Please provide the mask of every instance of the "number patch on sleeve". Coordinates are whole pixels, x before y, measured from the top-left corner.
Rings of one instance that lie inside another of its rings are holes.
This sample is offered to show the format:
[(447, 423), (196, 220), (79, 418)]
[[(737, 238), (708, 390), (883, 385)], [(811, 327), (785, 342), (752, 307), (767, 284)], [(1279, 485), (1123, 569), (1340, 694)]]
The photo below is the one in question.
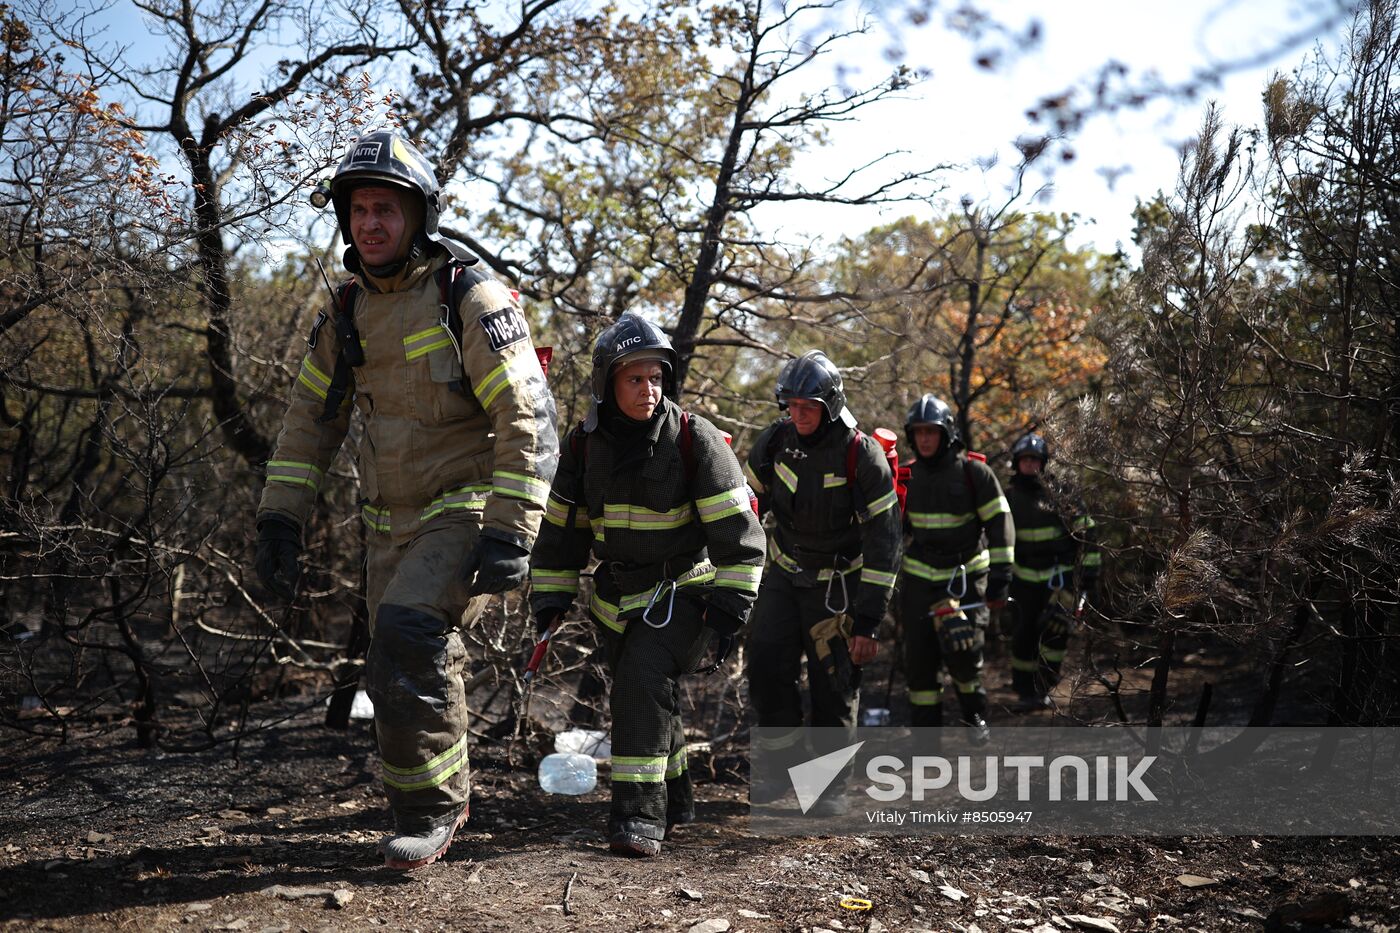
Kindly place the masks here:
[(514, 308), (506, 307), (487, 313), (479, 318), (479, 322), (486, 334), (492, 350), (498, 352), (508, 346), (528, 337), (528, 329), (521, 313)]

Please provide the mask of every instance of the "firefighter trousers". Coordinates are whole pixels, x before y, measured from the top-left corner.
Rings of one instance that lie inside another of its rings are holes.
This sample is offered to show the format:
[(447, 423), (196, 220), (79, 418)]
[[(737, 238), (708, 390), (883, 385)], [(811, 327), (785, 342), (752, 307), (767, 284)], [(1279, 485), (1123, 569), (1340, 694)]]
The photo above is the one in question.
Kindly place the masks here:
[[(990, 614), (985, 605), (961, 612), (972, 626), (970, 646), (954, 647), (947, 635), (952, 629), (953, 621), (935, 622), (934, 608), (950, 597), (947, 581), (932, 582), (905, 572), (900, 578), (898, 598), (912, 726), (938, 726), (943, 724), (942, 703), (944, 685), (941, 672), (946, 669), (957, 693), (962, 716), (985, 715), (987, 704), (986, 693), (981, 681), (986, 630)], [(966, 577), (966, 592), (959, 601), (963, 603), (984, 603), (988, 575), (984, 572)]]
[[(1016, 621), (1012, 639), (1012, 669), (1013, 687), (1021, 697), (1043, 696), (1049, 693), (1058, 683), (1068, 644), (1070, 619), (1065, 608), (1052, 598), (1058, 593), (1043, 583), (1016, 579), (1011, 582), (1010, 594), (1014, 602)], [(1052, 624), (1052, 614), (1059, 614), (1058, 624)]]
[(640, 618), (630, 619), (621, 634), (601, 629), (613, 680), (610, 701), (612, 723), (611, 802), (609, 833), (627, 832), (660, 841), (671, 823), (688, 822), (694, 815), (693, 792), (686, 757), (685, 733), (681, 716), (680, 679), (697, 668), (710, 643), (710, 631), (703, 626), (703, 602), (692, 596), (677, 591), (669, 623), (656, 629)]
[(369, 533), (366, 572), (371, 638), (367, 662), (367, 689), (374, 706), (374, 720), (386, 793), (399, 830), (412, 832), (431, 827), (440, 818), (467, 805), (469, 797), (468, 715), (463, 674), (467, 658), (461, 633), (476, 620), (489, 597), (469, 598), (463, 577), (466, 563), (481, 530), (473, 515), (448, 513), (427, 522), (411, 540), (396, 547), (386, 535)]
[[(750, 700), (756, 716), (755, 741), (762, 744), (769, 767), (751, 775), (751, 799), (758, 803), (785, 787), (786, 764), (789, 759), (794, 763), (808, 754), (821, 755), (843, 747), (839, 737), (854, 735), (862, 669), (851, 663), (848, 647), (852, 621), (848, 615), (834, 615), (826, 606), (826, 584), (799, 588), (785, 571), (771, 566), (763, 579), (749, 625), (746, 676)], [(810, 723), (813, 727), (838, 727), (818, 743), (802, 742), (803, 705), (799, 682), (805, 655), (809, 687)]]

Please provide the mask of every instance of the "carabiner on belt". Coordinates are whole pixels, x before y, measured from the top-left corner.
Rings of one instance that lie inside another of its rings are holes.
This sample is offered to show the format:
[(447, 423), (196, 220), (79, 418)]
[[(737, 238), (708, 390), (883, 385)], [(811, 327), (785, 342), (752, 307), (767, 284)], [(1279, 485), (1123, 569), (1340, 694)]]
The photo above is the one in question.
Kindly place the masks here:
[[(840, 561), (839, 557), (833, 561), (831, 580), (829, 579), (824, 601), (826, 609), (834, 615), (841, 615), (846, 613), (850, 604), (848, 591), (844, 573), (838, 569), (837, 565)], [(839, 608), (832, 606), (832, 591), (839, 579), (842, 600), (842, 604)]]
[[(675, 595), (677, 584), (674, 579), (664, 579), (659, 581), (641, 617), (646, 624), (655, 629), (665, 628), (671, 620), (673, 612)], [(659, 622), (653, 622), (651, 618), (652, 611), (661, 598), (661, 593), (669, 587), (669, 592), (667, 596), (665, 618)]]
[(1057, 591), (1064, 589), (1065, 584), (1064, 567), (1057, 564), (1052, 572), (1051, 576), (1047, 582), (1047, 586), (1052, 590)]
[[(968, 588), (967, 569), (965, 564), (960, 564), (958, 570), (953, 573), (949, 578), (947, 582), (947, 591), (950, 597), (960, 601), (966, 594)], [(955, 591), (954, 584), (957, 580), (958, 587)]]

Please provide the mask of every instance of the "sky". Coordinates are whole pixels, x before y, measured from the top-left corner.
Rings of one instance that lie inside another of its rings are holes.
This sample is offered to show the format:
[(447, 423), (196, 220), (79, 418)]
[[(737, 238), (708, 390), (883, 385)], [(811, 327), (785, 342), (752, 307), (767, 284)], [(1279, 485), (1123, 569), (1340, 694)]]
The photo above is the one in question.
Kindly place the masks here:
[[(1262, 117), (1262, 89), (1274, 71), (1290, 72), (1317, 42), (1334, 49), (1344, 29), (1316, 30), (1323, 4), (1287, 0), (1173, 0), (1169, 2), (1068, 0), (1046, 5), (992, 0), (980, 4), (1019, 28), (1034, 14), (1044, 25), (1040, 46), (989, 73), (972, 62), (980, 46), (941, 27), (939, 19), (923, 30), (899, 30), (906, 65), (931, 71), (930, 80), (915, 89), (916, 98), (878, 105), (859, 123), (835, 128), (830, 146), (805, 156), (799, 171), (811, 183), (894, 149), (907, 150), (906, 166), (952, 162), (968, 167), (946, 175), (945, 206), (955, 209), (964, 193), (977, 201), (1002, 202), (1018, 157), (1012, 141), (1037, 129), (1024, 114), (1041, 96), (1085, 81), (1101, 63), (1116, 59), (1141, 72), (1156, 70), (1168, 83), (1183, 80), (1199, 70), (1228, 62), (1250, 62), (1206, 89), (1206, 97), (1219, 101), (1227, 121), (1256, 126)], [(1071, 164), (1053, 160), (1053, 176), (1034, 176), (1030, 189), (1051, 185), (1035, 203), (1040, 209), (1081, 215), (1075, 241), (1110, 253), (1121, 244), (1131, 250), (1133, 206), (1174, 185), (1180, 148), (1198, 130), (1206, 98), (1190, 101), (1158, 101), (1142, 109), (1092, 118), (1070, 142), (1076, 158)], [(812, 230), (832, 238), (911, 213), (907, 207), (865, 210), (858, 218), (819, 207), (784, 211), (782, 228)], [(864, 53), (866, 75), (873, 79), (889, 68), (880, 55), (890, 36), (887, 30)], [(995, 155), (999, 161), (990, 171), (978, 168), (975, 161)], [(1317, 38), (1289, 43), (1299, 33)]]
[[(1023, 29), (1034, 16), (1042, 25), (1042, 41), (1032, 49), (1015, 54), (991, 71), (977, 67), (973, 59), (995, 41), (976, 42), (947, 28), (947, 17), (960, 5), (955, 0), (838, 0), (835, 9), (843, 16), (873, 15), (878, 25), (867, 39), (841, 43), (838, 59), (852, 85), (877, 81), (891, 71), (890, 47), (899, 46), (899, 61), (930, 76), (899, 99), (862, 109), (859, 120), (831, 127), (830, 144), (802, 155), (796, 173), (809, 187), (894, 151), (904, 152), (884, 164), (914, 169), (947, 162), (965, 167), (941, 176), (946, 188), (939, 206), (849, 210), (791, 203), (761, 210), (755, 221), (791, 240), (816, 235), (829, 242), (913, 212), (920, 217), (955, 209), (963, 195), (994, 205), (1003, 202), (1017, 156), (1013, 140), (1039, 130), (1024, 114), (1043, 95), (1086, 82), (1102, 63), (1117, 59), (1139, 73), (1154, 71), (1171, 83), (1223, 62), (1249, 61), (1205, 92), (1222, 104), (1227, 121), (1257, 124), (1262, 87), (1274, 71), (1293, 69), (1316, 41), (1333, 49), (1344, 26), (1319, 31), (1318, 22), (1346, 0), (1061, 0), (1055, 3), (1028, 3), (1023, 0), (977, 0), (976, 5), (1012, 28)], [(1051, 159), (1053, 175), (1032, 174), (1029, 191), (1039, 191), (1034, 208), (1080, 215), (1073, 242), (1111, 252), (1120, 246), (1131, 249), (1132, 211), (1136, 201), (1173, 187), (1180, 147), (1199, 127), (1204, 101), (1159, 100), (1141, 109), (1094, 117), (1069, 143), (1076, 156), (1072, 163)], [(104, 16), (112, 40), (152, 51), (143, 22), (119, 1)], [(832, 63), (804, 70), (807, 91), (838, 80)], [(932, 9), (928, 24), (919, 29), (908, 25), (906, 10), (922, 2)], [(976, 167), (994, 155), (997, 163), (990, 169)]]

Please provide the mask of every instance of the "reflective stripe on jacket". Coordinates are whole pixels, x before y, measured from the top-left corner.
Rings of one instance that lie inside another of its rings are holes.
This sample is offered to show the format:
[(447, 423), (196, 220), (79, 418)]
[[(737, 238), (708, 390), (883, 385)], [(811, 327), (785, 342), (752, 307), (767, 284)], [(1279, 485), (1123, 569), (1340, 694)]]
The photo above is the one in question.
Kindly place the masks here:
[(899, 508), (887, 459), (875, 439), (863, 436), (856, 453), (856, 490), (846, 480), (848, 453), (853, 431), (837, 423), (829, 424), (818, 440), (810, 444), (801, 440), (787, 418), (766, 428), (755, 441), (746, 463), (745, 477), (776, 520), (770, 550), (774, 565), (792, 576), (798, 586), (824, 585), (836, 570), (848, 578), (857, 570), (859, 583), (852, 601), (852, 612), (866, 619), (883, 617), (896, 577), (899, 537)]
[(334, 327), (316, 326), (292, 392), (258, 512), (276, 512), (303, 526), (313, 507), (319, 486), (347, 432), (350, 420), (350, 398), (363, 415), (365, 431), (359, 447), (359, 472), (366, 524), (372, 531), (391, 535), (396, 544), (409, 540), (425, 522), (449, 509), (480, 513), (482, 525), (494, 535), (528, 548), (538, 530), (558, 456), (555, 409), (515, 294), (495, 279), (482, 275), (461, 300), (462, 334), (450, 335), (445, 323), (436, 271), (450, 260), (441, 250), (389, 292), (381, 293), (362, 275), (352, 311), (365, 356), (365, 365), (351, 369), (352, 393), (334, 418), (319, 424), (340, 348)]
[(662, 408), (647, 433), (620, 443), (603, 425), (588, 434), (576, 427), (564, 444), (560, 466), (549, 493), (544, 524), (531, 556), (532, 609), (568, 609), (578, 594), (580, 572), (594, 555), (600, 560), (589, 610), (596, 622), (621, 633), (629, 620), (642, 614), (655, 591), (655, 583), (623, 592), (611, 571), (615, 564), (623, 576), (645, 576), (654, 567), (656, 579), (671, 578), (723, 610), (743, 619), (756, 596), (763, 564), (763, 532), (751, 507), (739, 464), (720, 431), (699, 415), (688, 414), (692, 477), (679, 447), (681, 408), (663, 397)]
[(1098, 571), (1101, 556), (1095, 544), (1094, 521), (1079, 504), (1064, 495), (1055, 493), (1053, 479), (1048, 486), (1042, 475), (1028, 476), (1017, 474), (1012, 476), (1007, 489), (1007, 496), (1016, 526), (1016, 538), (1013, 573), (1016, 579), (1030, 583), (1051, 583), (1058, 577), (1063, 578), (1063, 585), (1070, 586), (1076, 567), (1081, 561), (1084, 573), (1091, 576)]
[(996, 567), (1006, 568), (1012, 563), (1017, 531), (1013, 526), (1010, 506), (991, 468), (981, 460), (967, 457), (962, 450), (929, 459), (917, 458), (910, 469), (904, 519), (910, 542), (901, 565), (904, 572), (932, 582), (946, 581), (964, 569), (970, 574)]

